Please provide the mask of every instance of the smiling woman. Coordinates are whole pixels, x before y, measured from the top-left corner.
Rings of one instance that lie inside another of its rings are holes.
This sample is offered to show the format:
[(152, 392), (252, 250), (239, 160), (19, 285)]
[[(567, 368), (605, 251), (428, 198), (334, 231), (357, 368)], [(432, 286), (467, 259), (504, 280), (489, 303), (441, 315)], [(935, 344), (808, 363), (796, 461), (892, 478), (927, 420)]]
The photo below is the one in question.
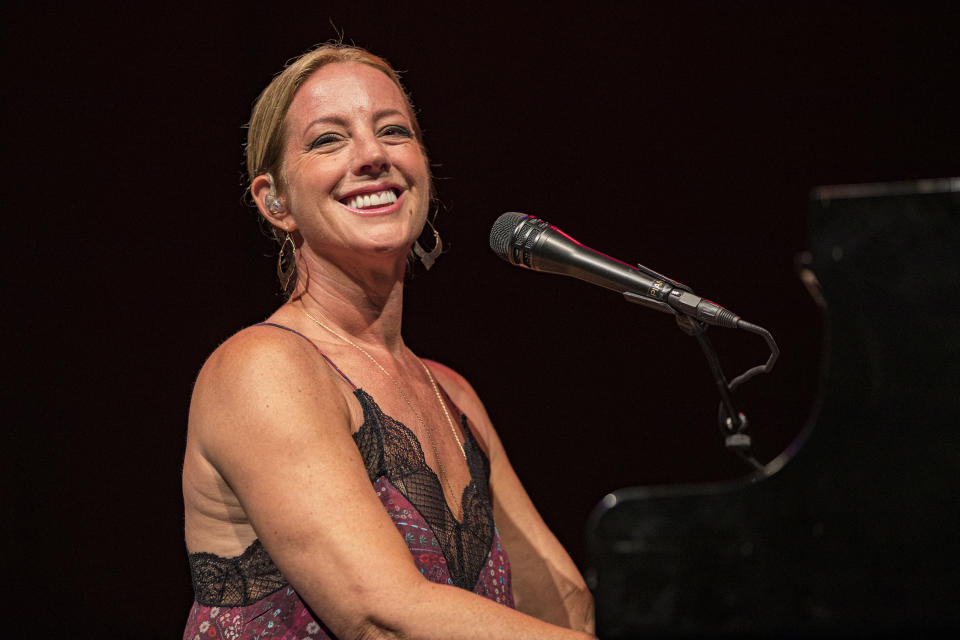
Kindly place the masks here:
[[(289, 114), (296, 96), (303, 93), (301, 89), (319, 69), (332, 64), (345, 64), (362, 65), (381, 74), (378, 80), (389, 81), (400, 100), (392, 109), (378, 115), (383, 117), (399, 116), (408, 124), (391, 127), (385, 133), (398, 138), (414, 139), (422, 155), (422, 161), (429, 175), (428, 161), (421, 131), (410, 99), (403, 87), (397, 74), (385, 60), (362, 49), (354, 47), (323, 45), (292, 61), (261, 94), (251, 116), (246, 152), (248, 175), (252, 181), (259, 176), (278, 176), (281, 191), (287, 184), (285, 146), (291, 142)], [(325, 131), (310, 139), (300, 140), (312, 148), (331, 150), (344, 141), (341, 134), (335, 131)], [(294, 260), (289, 259), (279, 264), (281, 282), (285, 287), (284, 293), (288, 295), (296, 283), (296, 265)], [(273, 236), (282, 249), (291, 237), (283, 227), (270, 225)], [(325, 95), (312, 96), (322, 101)], [(322, 125), (322, 121), (307, 124)], [(333, 125), (345, 123), (328, 122)]]
[(465, 379), (439, 363), (421, 360), (404, 343), (401, 333), (403, 286), (408, 254), (425, 225), (432, 184), (421, 134), (409, 99), (388, 63), (359, 48), (324, 44), (293, 62), (260, 95), (251, 118), (247, 150), (251, 197), (281, 243), (281, 279), (289, 299), (264, 322), (237, 333), (210, 355), (197, 380), (191, 403), (183, 476), (186, 539), (196, 598), (183, 637), (382, 638), (577, 638), (593, 632), (593, 602), (576, 567), (539, 516), (515, 474), (480, 400)]

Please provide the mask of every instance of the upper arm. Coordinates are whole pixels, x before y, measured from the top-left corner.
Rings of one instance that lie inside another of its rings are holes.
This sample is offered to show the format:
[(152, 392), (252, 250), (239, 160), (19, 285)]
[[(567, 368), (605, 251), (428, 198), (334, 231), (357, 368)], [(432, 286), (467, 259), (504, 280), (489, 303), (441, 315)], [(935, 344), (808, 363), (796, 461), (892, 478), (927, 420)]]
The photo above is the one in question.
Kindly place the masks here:
[(247, 331), (226, 342), (209, 360), (198, 379), (191, 405), (190, 429), (201, 452), (237, 496), (248, 519), (278, 568), (313, 608), (323, 603), (324, 618), (333, 630), (349, 631), (370, 615), (371, 603), (391, 600), (387, 592), (421, 578), (406, 547), (375, 493), (351, 434), (349, 405), (330, 369), (308, 344), (296, 337), (275, 336), (265, 339), (262, 331)]
[(496, 525), (510, 559), (515, 600), (518, 609), (547, 621), (564, 626), (592, 631), (592, 600), (578, 569), (538, 512), (514, 470), (484, 407), (469, 383), (457, 373), (443, 366), (432, 363), (433, 369), (453, 400), (474, 424), (487, 449), (491, 466), (490, 487)]

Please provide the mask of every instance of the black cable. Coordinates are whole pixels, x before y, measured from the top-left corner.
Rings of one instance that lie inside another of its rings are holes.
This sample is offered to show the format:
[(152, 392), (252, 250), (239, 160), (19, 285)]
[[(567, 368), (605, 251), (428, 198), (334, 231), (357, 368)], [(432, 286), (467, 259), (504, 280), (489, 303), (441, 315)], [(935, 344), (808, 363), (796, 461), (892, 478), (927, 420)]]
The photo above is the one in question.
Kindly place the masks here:
[(748, 369), (728, 383), (723, 372), (719, 359), (713, 346), (706, 334), (707, 325), (701, 321), (675, 312), (678, 325), (684, 332), (695, 337), (703, 352), (715, 381), (721, 400), (718, 410), (718, 422), (725, 446), (756, 471), (762, 471), (765, 467), (751, 453), (752, 438), (746, 433), (748, 421), (744, 413), (737, 411), (733, 403), (732, 391), (756, 375), (771, 371), (779, 355), (779, 349), (771, 334), (765, 329), (737, 318), (736, 327), (762, 336), (770, 349), (770, 355), (765, 363)]
[(771, 371), (780, 353), (778, 346), (769, 331), (759, 326), (740, 319), (737, 322), (737, 327), (746, 331), (760, 335), (764, 338), (770, 350), (770, 355), (765, 364), (753, 367), (731, 380), (729, 384), (730, 391), (732, 391), (745, 382), (760, 373), (767, 373)]

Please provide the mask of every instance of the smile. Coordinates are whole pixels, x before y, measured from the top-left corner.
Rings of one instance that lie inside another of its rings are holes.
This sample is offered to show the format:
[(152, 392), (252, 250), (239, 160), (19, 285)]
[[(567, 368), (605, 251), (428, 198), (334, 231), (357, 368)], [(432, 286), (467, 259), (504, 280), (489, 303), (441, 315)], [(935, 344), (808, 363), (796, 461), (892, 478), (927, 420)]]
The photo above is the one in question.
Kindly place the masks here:
[(360, 211), (378, 209), (398, 202), (398, 197), (393, 189), (387, 189), (381, 191), (353, 196), (341, 201), (348, 208)]

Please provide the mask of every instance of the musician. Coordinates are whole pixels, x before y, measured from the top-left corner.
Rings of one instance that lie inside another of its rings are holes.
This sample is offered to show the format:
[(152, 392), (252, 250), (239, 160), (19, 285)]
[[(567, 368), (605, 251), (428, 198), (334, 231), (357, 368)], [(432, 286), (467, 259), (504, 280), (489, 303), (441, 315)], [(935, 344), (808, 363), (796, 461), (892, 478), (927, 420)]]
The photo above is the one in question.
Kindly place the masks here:
[(439, 248), (439, 236), (426, 225), (432, 194), (431, 178), (422, 136), (410, 101), (393, 69), (382, 59), (357, 47), (326, 43), (290, 63), (261, 94), (252, 111), (246, 148), (250, 195), (280, 244), (278, 273), (288, 299), (266, 321), (240, 331), (214, 351), (198, 376), (191, 403), (183, 477), (186, 539), (196, 599), (183, 638), (382, 638), (588, 638), (593, 631), (593, 601), (577, 568), (540, 517), (515, 474), (483, 406), (468, 382), (447, 366), (418, 357), (405, 345), (401, 332), (404, 277), (411, 252), (429, 264)]

